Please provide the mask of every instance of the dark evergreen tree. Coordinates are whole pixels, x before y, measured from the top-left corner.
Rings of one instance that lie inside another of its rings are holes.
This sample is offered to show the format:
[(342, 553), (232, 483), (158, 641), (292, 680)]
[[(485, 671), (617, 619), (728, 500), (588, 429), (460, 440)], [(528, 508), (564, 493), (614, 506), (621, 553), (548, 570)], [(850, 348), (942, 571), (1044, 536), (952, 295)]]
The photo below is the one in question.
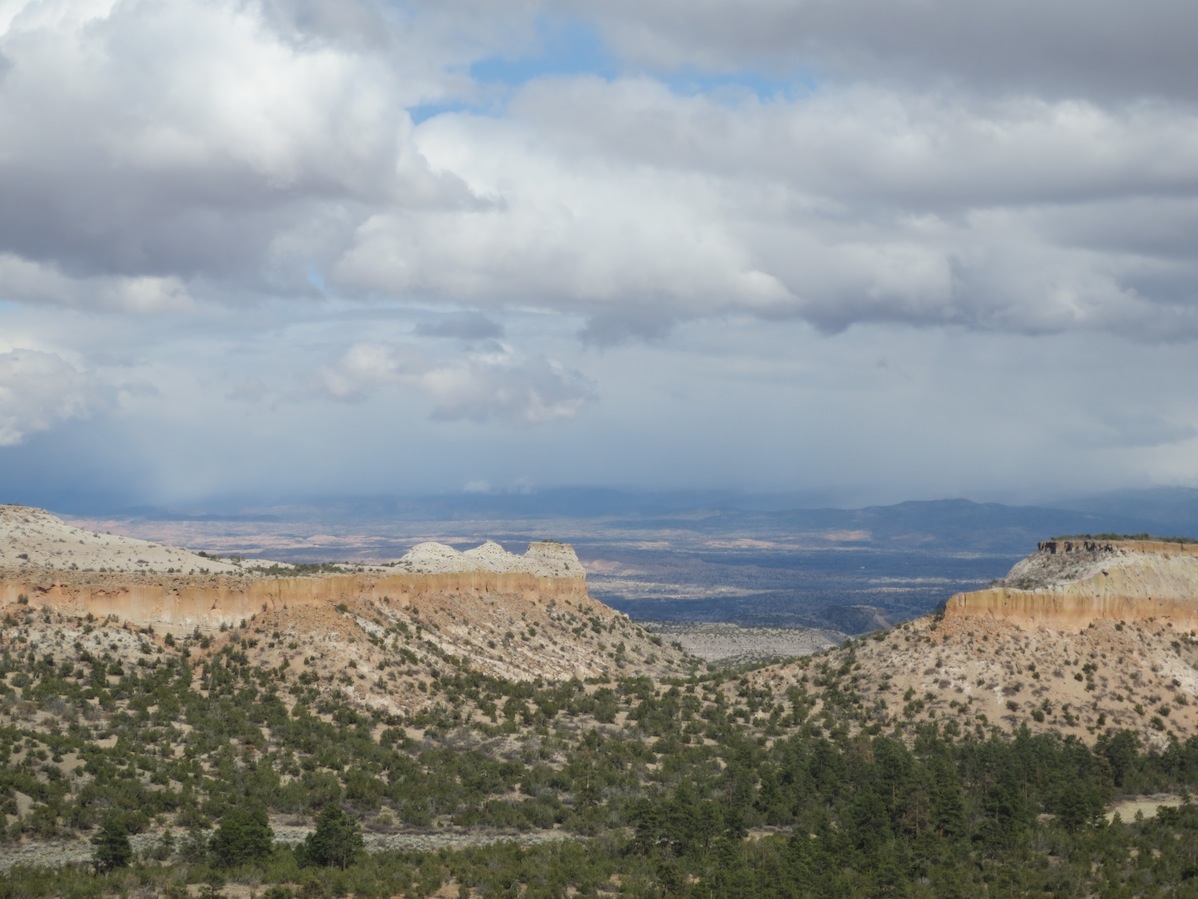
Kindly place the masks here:
[(266, 811), (262, 807), (238, 806), (227, 811), (209, 842), (209, 850), (214, 864), (220, 867), (229, 867), (245, 863), (269, 854), (273, 844), (273, 834), (270, 828)]
[(98, 833), (92, 838), (93, 852), (93, 862), (98, 870), (104, 872), (128, 866), (134, 856), (123, 817), (116, 814), (110, 814), (101, 822)]
[(297, 852), (301, 865), (312, 866), (348, 868), (355, 855), (365, 846), (358, 822), (344, 812), (339, 806), (331, 805), (324, 809), (317, 820), (315, 831), (307, 837)]
[(1140, 737), (1133, 732), (1125, 729), (1117, 731), (1108, 731), (1099, 737), (1095, 746), (1096, 753), (1107, 761), (1114, 786), (1121, 789), (1126, 787), (1134, 773), (1140, 756)]

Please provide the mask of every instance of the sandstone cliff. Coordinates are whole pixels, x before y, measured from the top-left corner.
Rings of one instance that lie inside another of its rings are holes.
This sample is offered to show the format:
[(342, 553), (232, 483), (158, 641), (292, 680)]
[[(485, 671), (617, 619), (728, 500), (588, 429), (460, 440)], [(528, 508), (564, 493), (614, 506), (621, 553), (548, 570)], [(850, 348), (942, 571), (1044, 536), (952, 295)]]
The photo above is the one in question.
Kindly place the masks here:
[(417, 607), (430, 597), (461, 595), (490, 596), (510, 601), (588, 599), (584, 578), (553, 578), (524, 573), (464, 570), (445, 573), (350, 574), (301, 577), (229, 576), (164, 576), (156, 574), (96, 575), (56, 572), (34, 576), (8, 573), (0, 586), (0, 601), (11, 603), (25, 602), (75, 616), (114, 617), (135, 625), (178, 634), (198, 630), (211, 631), (237, 624), (262, 612), (300, 609), (306, 607), (331, 607), (352, 601), (389, 599), (404, 608)]
[(1040, 544), (1037, 551), (1016, 565), (1005, 578), (984, 590), (954, 595), (946, 604), (945, 617), (989, 616), (1021, 621), (1050, 623), (1060, 626), (1084, 626), (1095, 620), (1127, 621), (1152, 618), (1168, 618), (1179, 624), (1198, 623), (1198, 544), (1139, 540), (1081, 540), (1051, 540)]
[(42, 509), (0, 504), (0, 603), (27, 602), (72, 615), (112, 616), (135, 625), (178, 633), (232, 626), (260, 612), (310, 606), (333, 606), (353, 600), (393, 599), (405, 607), (433, 595), (473, 594), (538, 599), (588, 599), (584, 571), (571, 546), (553, 541), (534, 542), (523, 556), (509, 553), (492, 540), (464, 553), (439, 543), (421, 543), (393, 564), (314, 576), (278, 576), (292, 566), (269, 563), (230, 562), (146, 541), (74, 528)]

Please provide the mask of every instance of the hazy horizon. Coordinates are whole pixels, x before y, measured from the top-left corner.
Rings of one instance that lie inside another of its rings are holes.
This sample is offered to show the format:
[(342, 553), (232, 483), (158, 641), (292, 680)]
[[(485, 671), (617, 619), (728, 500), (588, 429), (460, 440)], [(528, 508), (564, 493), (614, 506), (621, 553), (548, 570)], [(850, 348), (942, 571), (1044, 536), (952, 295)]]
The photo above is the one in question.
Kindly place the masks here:
[(630, 516), (682, 516), (699, 511), (735, 513), (852, 512), (917, 505), (926, 507), (930, 519), (960, 503), (982, 508), (1092, 512), (1109, 516), (1112, 524), (1099, 530), (1119, 530), (1121, 520), (1139, 532), (1153, 519), (1198, 523), (1198, 489), (1177, 486), (1084, 493), (978, 495), (970, 496), (895, 496), (862, 494), (858, 491), (752, 491), (729, 488), (658, 490), (643, 487), (576, 485), (449, 491), (332, 493), (318, 491), (287, 494), (219, 494), (176, 502), (136, 502), (119, 493), (73, 493), (33, 488), (0, 494), (0, 502), (44, 508), (54, 513), (82, 519), (107, 517), (165, 521), (209, 518), (213, 520), (338, 521), (348, 523), (357, 518), (365, 531), (372, 521), (447, 522), (465, 515), (481, 521), (579, 519)]

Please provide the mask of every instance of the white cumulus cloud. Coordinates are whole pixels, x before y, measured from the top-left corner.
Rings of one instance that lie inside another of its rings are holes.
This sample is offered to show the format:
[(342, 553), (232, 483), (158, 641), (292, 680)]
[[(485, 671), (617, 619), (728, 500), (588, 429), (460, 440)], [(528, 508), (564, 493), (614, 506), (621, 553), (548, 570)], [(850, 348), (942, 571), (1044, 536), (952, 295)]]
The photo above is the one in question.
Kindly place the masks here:
[(0, 446), (12, 446), (20, 443), (33, 433), (48, 430), (64, 420), (87, 416), (101, 399), (99, 392), (89, 378), (56, 354), (28, 349), (14, 349), (0, 354)]

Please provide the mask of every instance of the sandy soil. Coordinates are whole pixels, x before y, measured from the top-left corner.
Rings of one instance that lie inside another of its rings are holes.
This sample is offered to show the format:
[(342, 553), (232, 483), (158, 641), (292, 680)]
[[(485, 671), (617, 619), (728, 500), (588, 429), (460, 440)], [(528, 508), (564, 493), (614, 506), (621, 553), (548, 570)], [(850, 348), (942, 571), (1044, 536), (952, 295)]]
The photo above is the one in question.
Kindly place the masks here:
[(1173, 808), (1181, 804), (1181, 797), (1175, 794), (1155, 794), (1151, 795), (1126, 798), (1115, 803), (1109, 808), (1106, 817), (1110, 822), (1117, 813), (1125, 824), (1134, 820), (1137, 813), (1146, 818), (1155, 817), (1160, 807)]

